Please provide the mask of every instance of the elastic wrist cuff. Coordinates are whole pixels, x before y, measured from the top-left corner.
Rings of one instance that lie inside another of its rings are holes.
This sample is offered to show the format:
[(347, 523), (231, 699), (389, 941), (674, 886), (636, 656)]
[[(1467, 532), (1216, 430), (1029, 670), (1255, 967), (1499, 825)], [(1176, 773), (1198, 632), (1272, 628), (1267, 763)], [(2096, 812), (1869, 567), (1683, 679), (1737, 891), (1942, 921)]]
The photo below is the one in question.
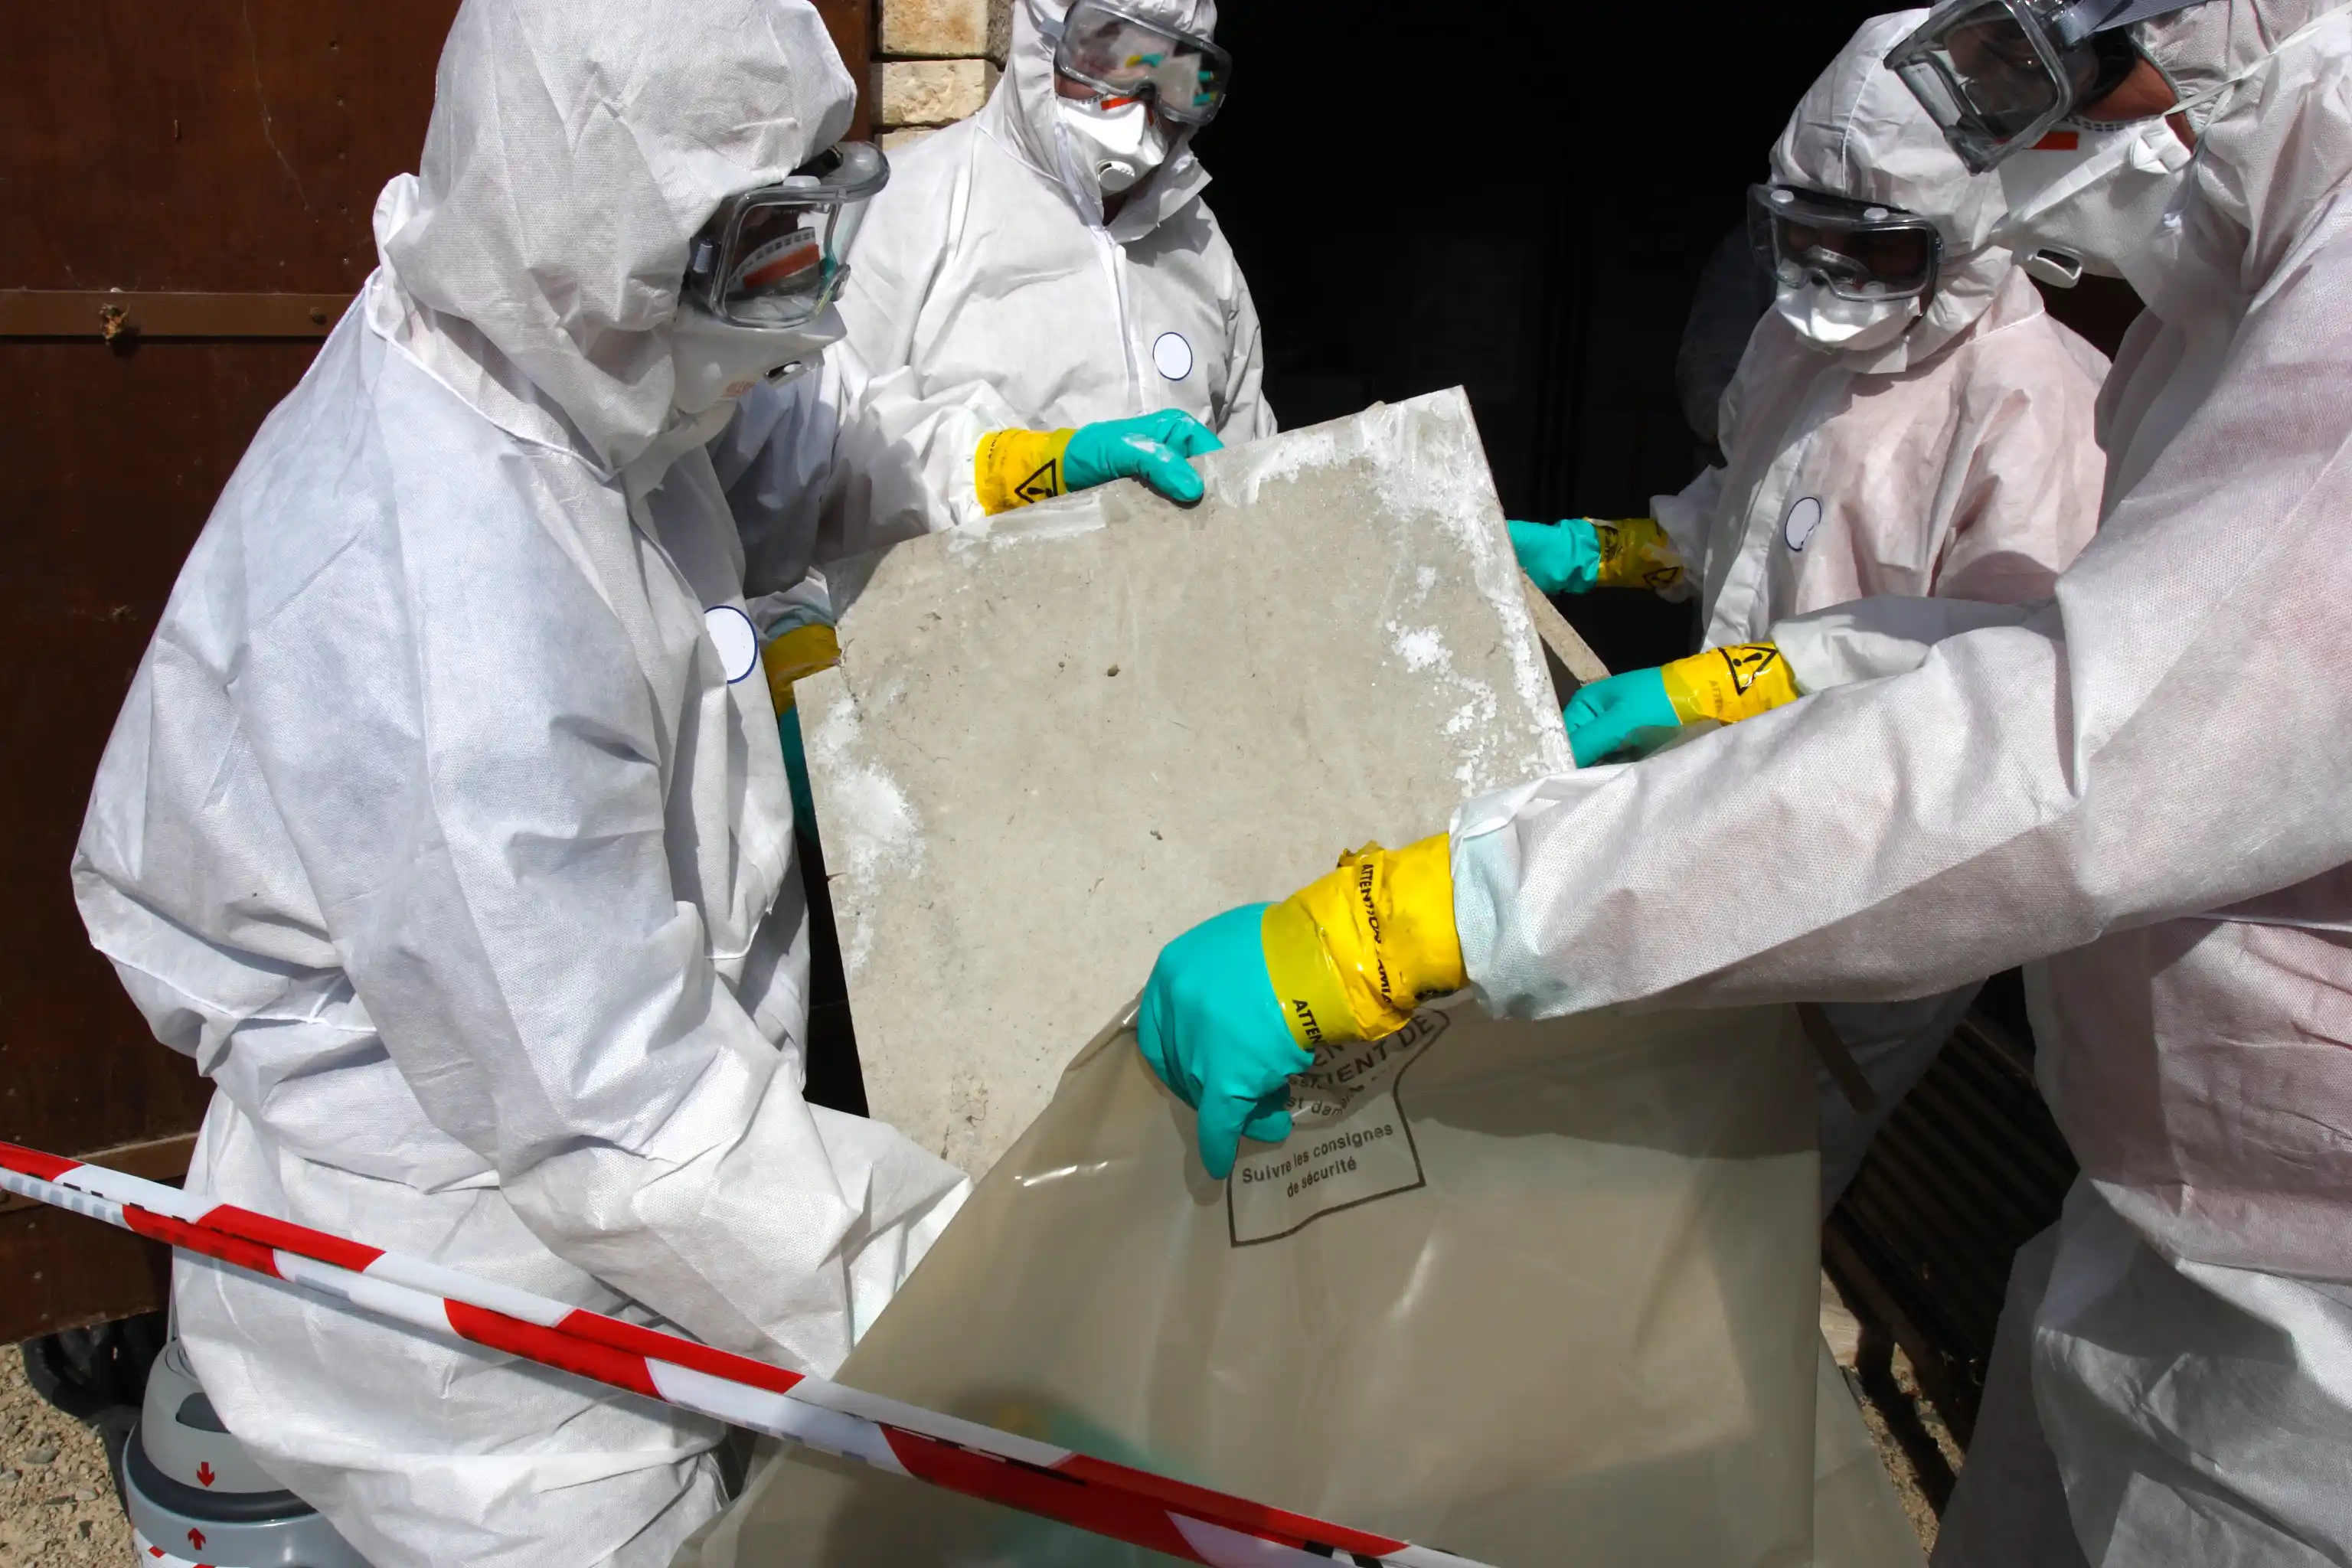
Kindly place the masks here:
[(1046, 432), (1007, 427), (982, 437), (974, 455), (974, 490), (983, 511), (992, 515), (1066, 493), (1064, 454), (1076, 430), (1067, 428)]

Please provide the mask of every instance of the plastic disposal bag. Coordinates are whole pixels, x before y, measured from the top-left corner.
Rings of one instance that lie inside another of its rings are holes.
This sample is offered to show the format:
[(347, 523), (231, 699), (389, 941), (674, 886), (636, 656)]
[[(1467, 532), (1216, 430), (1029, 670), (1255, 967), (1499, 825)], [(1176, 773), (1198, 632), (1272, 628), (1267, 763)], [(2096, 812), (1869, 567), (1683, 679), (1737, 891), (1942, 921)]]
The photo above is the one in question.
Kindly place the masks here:
[[(1297, 1131), (1280, 1147), (1247, 1143), (1229, 1184), (1210, 1182), (1192, 1151), (1192, 1116), (1143, 1067), (1129, 1029), (1108, 1032), (1070, 1065), (1050, 1106), (992, 1172), (840, 1373), (844, 1382), (1067, 1447), (1497, 1564), (1727, 1568), (1809, 1563), (1817, 1369), (1817, 1187), (1811, 1059), (1787, 1009), (1593, 1016), (1546, 1023), (1502, 1023), (1465, 1005), (1424, 1012), (1391, 1040), (1325, 1051), (1294, 1097)], [(1168, 1559), (812, 1452), (792, 1448), (687, 1553), (701, 1568), (779, 1564), (1126, 1565)], [(1252, 1542), (1195, 1541), (1212, 1562), (1260, 1563)]]
[(1818, 1349), (1815, 1431), (1813, 1568), (1924, 1568), (1918, 1540), (1895, 1490), (1856, 1403), (1825, 1342)]

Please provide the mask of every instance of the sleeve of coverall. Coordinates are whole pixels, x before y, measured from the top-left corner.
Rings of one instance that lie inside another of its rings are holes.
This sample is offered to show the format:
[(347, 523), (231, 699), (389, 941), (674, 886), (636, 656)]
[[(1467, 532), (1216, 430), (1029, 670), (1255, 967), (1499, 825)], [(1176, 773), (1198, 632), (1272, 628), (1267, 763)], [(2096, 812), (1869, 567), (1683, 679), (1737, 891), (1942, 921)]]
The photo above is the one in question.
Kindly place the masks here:
[(1264, 354), (1261, 324), (1248, 286), (1236, 260), (1233, 262), (1235, 293), (1227, 311), (1229, 326), (1228, 375), (1223, 401), (1223, 417), (1217, 433), (1228, 446), (1262, 438), (1277, 434), (1276, 417), (1263, 395)]
[(919, 498), (922, 481), (886, 454), (871, 451), (845, 424), (857, 419), (839, 368), (830, 357), (821, 370), (781, 387), (763, 386), (748, 395), (709, 453), (745, 549), (745, 593), (758, 621), (760, 604), (801, 584), (811, 568), (885, 547), (927, 531), (929, 510), (917, 498), (899, 507), (874, 502), (898, 484), (901, 496)]
[(2096, 531), (2106, 465), (2095, 437), (2096, 405), (2105, 363), (2088, 344), (2069, 343), (2067, 328), (2039, 313), (2002, 330), (1975, 347), (1954, 447), (1967, 451), (1947, 534), (1929, 590), (1937, 596), (2019, 605), (2048, 598), (2059, 576)]
[(849, 332), (827, 354), (824, 394), (838, 409), (835, 477), (825, 500), (829, 526), (848, 536), (871, 529), (874, 544), (957, 526), (978, 525), (984, 518), (974, 487), (973, 457), (981, 437), (992, 430), (1031, 424), (986, 379), (936, 384), (917, 362), (917, 334), (936, 280), (961, 241), (972, 188), (970, 153), (953, 160), (929, 159), (877, 196), (858, 237), (856, 264), (839, 306)]
[[(1696, 595), (1708, 577), (1706, 556), (1724, 489), (1726, 469), (1708, 466), (1675, 495), (1653, 495), (1650, 513), (1661, 525), (1685, 566), (1682, 580), (1669, 598), (1686, 599)], [(1744, 374), (1758, 363), (1743, 351), (1738, 370), (1717, 398), (1715, 425), (1717, 451), (1728, 454), (1736, 448), (1747, 387)]]
[(1884, 679), (1919, 668), (1936, 644), (1952, 637), (1988, 626), (2024, 625), (2042, 607), (1986, 603), (1948, 598), (1916, 598), (1889, 595), (1852, 602), (1774, 623), (1770, 638), (1785, 657), (1801, 692), (1811, 693), (1867, 679)]
[(1457, 918), (1467, 971), (1491, 1007), (1512, 1016), (1553, 1016), (1627, 1001), (1711, 1005), (1797, 999), (1878, 1000), (1926, 994), (2116, 930), (2235, 903), (2352, 861), (2352, 814), (2339, 809), (2343, 779), (2352, 775), (2352, 712), (2332, 678), (2352, 634), (2352, 335), (2339, 304), (2352, 290), (2352, 241), (2316, 246), (2243, 322), (2219, 381), (2058, 584), (2054, 602), (2021, 625), (1982, 628), (1937, 643), (1911, 673), (1819, 693), (1643, 762), (1538, 781), (1466, 803), (1453, 824)]
[(782, 386), (763, 384), (743, 397), (725, 430), (709, 445), (709, 456), (744, 545), (744, 594), (749, 601), (800, 584), (813, 564), (842, 555), (839, 538), (821, 539), (828, 491), (835, 479), (838, 403), (827, 394), (824, 372), (802, 376)]
[[(414, 467), (403, 482), (395, 549), (346, 548), (255, 636), (242, 710), (351, 981), (400, 1074), (432, 1122), (491, 1163), (516, 1215), (554, 1252), (710, 1342), (823, 1370), (845, 1356), (866, 1251), (954, 1190), (953, 1173), (902, 1138), (817, 1112), (802, 1099), (797, 1040), (773, 1043), (738, 996), (793, 990), (777, 973), (805, 940), (783, 816), (752, 816), (736, 837), (689, 816), (668, 785), (680, 728), (655, 688), (682, 686), (687, 731), (723, 727), (734, 737), (703, 762), (740, 753), (740, 788), (784, 793), (782, 764), (763, 693), (746, 710), (715, 668), (698, 609), (611, 602), (604, 585), (667, 573), (623, 519), (570, 534), (522, 509), (484, 504), (483, 460)], [(779, 877), (778, 908), (764, 918), (747, 903)]]
[(1681, 492), (1671, 495), (1655, 495), (1651, 498), (1651, 515), (1661, 524), (1685, 565), (1685, 580), (1705, 577), (1706, 544), (1723, 490), (1725, 469), (1709, 466), (1689, 482)]

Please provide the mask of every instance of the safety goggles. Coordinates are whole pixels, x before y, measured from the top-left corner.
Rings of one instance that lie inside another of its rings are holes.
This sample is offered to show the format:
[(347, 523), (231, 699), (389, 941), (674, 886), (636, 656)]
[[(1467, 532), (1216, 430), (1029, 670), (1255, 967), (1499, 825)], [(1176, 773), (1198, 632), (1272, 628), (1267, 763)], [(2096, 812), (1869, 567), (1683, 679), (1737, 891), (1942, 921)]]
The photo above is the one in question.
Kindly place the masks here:
[(691, 243), (684, 289), (685, 300), (709, 315), (736, 326), (786, 329), (806, 323), (831, 305), (848, 276), (847, 256), (871, 198), (886, 185), (889, 170), (881, 151), (867, 143), (845, 142), (778, 183), (738, 195), (725, 201)]
[(1107, 0), (1076, 0), (1057, 24), (1041, 18), (1041, 26), (1055, 42), (1055, 69), (1062, 75), (1090, 87), (1108, 99), (1141, 99), (1168, 121), (1196, 126), (1211, 121), (1223, 104), (1230, 78), (1231, 57), (1209, 39), (1169, 29)]
[(2197, 0), (1947, 0), (1885, 58), (1885, 65), (1902, 79), (1971, 172), (1983, 173), (2020, 148), (2031, 146), (2082, 105), (2094, 104), (2119, 86), (2140, 58), (2126, 29), (2139, 21), (2185, 8)]
[(1822, 281), (1840, 299), (1870, 301), (1932, 296), (1940, 263), (1943, 238), (1930, 221), (1899, 208), (1786, 186), (1757, 184), (1749, 190), (1749, 235), (1760, 261), (1782, 286), (1800, 287), (1811, 280)]

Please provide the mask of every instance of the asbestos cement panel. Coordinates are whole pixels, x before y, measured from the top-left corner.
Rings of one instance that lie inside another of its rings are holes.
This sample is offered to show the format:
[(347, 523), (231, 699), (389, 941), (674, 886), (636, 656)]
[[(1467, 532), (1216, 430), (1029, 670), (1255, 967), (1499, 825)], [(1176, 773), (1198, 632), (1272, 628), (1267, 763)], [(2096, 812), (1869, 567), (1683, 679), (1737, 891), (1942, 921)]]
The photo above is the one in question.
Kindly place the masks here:
[(1571, 765), (1554, 692), (1467, 403), (1457, 389), (1382, 407), (1200, 459), (1208, 496), (1188, 510), (1125, 482), (1001, 516), (989, 530), (920, 538), (833, 574), (843, 657), (837, 668), (799, 684), (799, 704), (871, 1112), (977, 1175), (993, 1163), (1047, 1102), (1064, 1065), (1138, 993), (1161, 944), (1197, 921), (1238, 903), (1282, 897), (1370, 839), (1394, 847), (1443, 829), (1464, 797)]

